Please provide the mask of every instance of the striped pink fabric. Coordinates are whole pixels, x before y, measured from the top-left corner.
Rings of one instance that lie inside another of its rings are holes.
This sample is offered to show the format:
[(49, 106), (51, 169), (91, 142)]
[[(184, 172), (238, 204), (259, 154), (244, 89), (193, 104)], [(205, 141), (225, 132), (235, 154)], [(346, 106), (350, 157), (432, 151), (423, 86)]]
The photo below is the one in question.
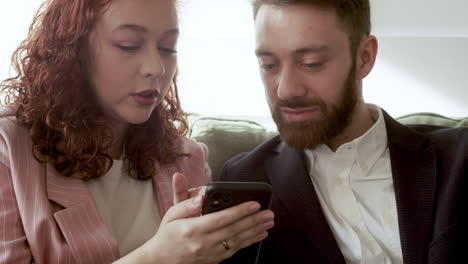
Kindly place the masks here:
[[(110, 263), (119, 258), (118, 246), (112, 236), (99, 213), (91, 193), (81, 180), (63, 177), (51, 166), (38, 163), (34, 158), (31, 152), (32, 148), (29, 131), (15, 123), (15, 119), (11, 108), (2, 108), (0, 112), (0, 264), (39, 263), (51, 264), (58, 263), (62, 264), (75, 263)], [(189, 154), (189, 157), (180, 157), (173, 165), (160, 167), (153, 180), (161, 213), (164, 214), (172, 204), (172, 191), (171, 182), (173, 173), (177, 171), (186, 174), (192, 187), (206, 185), (210, 180), (210, 170), (206, 164), (208, 152), (205, 145), (193, 141), (182, 137), (177, 144), (180, 151)]]

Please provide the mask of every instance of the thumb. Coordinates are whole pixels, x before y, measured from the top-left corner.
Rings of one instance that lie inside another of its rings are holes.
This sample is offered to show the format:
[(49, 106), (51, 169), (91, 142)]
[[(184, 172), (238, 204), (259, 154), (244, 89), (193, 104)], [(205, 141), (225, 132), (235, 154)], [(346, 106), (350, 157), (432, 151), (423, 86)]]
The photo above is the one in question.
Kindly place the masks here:
[(204, 195), (199, 195), (191, 199), (187, 199), (179, 203), (172, 206), (166, 213), (162, 221), (164, 223), (168, 223), (180, 219), (195, 217), (200, 215), (201, 210), (203, 202)]
[(176, 204), (189, 198), (190, 198), (190, 194), (188, 188), (188, 183), (187, 179), (183, 174), (179, 173), (174, 173), (172, 179), (173, 199), (173, 203)]

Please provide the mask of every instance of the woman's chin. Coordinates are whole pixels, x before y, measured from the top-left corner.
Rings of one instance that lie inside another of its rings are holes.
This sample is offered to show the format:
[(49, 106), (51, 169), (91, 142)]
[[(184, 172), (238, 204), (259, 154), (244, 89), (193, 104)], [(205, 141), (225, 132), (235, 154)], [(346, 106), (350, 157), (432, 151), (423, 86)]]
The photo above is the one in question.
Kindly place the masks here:
[(142, 124), (146, 122), (150, 119), (150, 115), (146, 115), (148, 116), (135, 116), (126, 120), (127, 122), (128, 123), (132, 125), (137, 125)]
[(120, 118), (119, 119), (124, 122), (130, 125), (135, 125), (142, 124), (146, 122), (150, 119), (152, 112), (153, 111), (129, 111), (119, 114)]

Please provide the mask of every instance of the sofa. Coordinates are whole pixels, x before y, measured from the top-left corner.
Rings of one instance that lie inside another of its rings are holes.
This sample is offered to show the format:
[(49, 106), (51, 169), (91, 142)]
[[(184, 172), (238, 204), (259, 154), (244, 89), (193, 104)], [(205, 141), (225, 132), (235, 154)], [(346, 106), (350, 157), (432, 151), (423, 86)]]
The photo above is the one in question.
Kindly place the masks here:
[[(190, 127), (187, 136), (199, 142), (205, 143), (209, 150), (209, 158), (208, 162), (212, 171), (213, 181), (217, 180), (224, 163), (230, 158), (240, 153), (249, 151), (253, 149), (258, 145), (268, 139), (277, 134), (276, 130), (270, 126), (266, 126), (252, 118), (233, 118), (209, 116), (202, 116), (190, 113), (189, 118)], [(451, 118), (432, 113), (414, 113), (398, 117), (395, 119), (404, 124), (426, 124), (450, 127), (468, 127), (468, 117), (462, 118)]]

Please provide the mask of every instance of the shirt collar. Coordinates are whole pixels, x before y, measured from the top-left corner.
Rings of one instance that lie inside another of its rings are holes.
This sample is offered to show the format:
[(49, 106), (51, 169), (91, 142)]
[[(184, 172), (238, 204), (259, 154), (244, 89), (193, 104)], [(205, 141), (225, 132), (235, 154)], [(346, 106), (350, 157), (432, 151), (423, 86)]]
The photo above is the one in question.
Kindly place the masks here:
[[(372, 127), (364, 134), (350, 142), (344, 144), (339, 147), (336, 152), (337, 153), (344, 151), (349, 148), (353, 149), (356, 156), (356, 161), (363, 175), (367, 175), (377, 161), (384, 153), (387, 148), (387, 134), (385, 122), (381, 108), (376, 105), (368, 104), (369, 109), (374, 120), (376, 120)], [(309, 169), (314, 166), (314, 159), (315, 155), (333, 155), (334, 153), (326, 144), (322, 144), (311, 150), (306, 148), (305, 152), (308, 162)]]

